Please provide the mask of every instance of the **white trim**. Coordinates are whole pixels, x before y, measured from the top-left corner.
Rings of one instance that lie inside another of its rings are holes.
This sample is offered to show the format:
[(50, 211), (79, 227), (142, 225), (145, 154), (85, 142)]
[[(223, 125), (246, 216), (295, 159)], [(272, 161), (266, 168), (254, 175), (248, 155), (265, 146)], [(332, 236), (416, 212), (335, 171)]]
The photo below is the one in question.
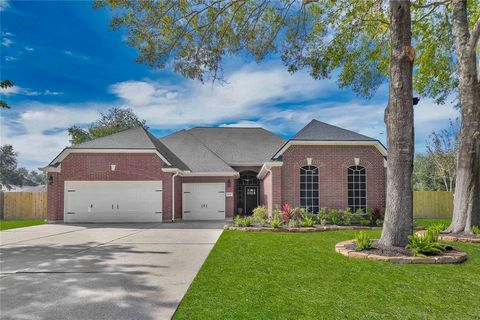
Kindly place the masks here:
[(232, 162), (228, 162), (230, 163), (226, 163), (230, 166), (242, 167), (243, 166), (262, 166), (263, 164), (263, 162), (257, 163), (259, 162), (253, 163), (255, 162), (246, 162), (242, 163)]
[(60, 173), (61, 171), (61, 165), (60, 163), (57, 167), (49, 166), (48, 166), (41, 168), (37, 168), (41, 171), (45, 173), (52, 172), (56, 172)]
[(378, 141), (311, 141), (293, 140), (288, 142), (274, 155), (273, 159), (275, 159), (282, 155), (290, 146), (295, 145), (324, 145), (331, 146), (329, 145), (340, 146), (372, 146), (376, 147), (383, 156), (387, 157), (387, 151), (385, 147)]
[(119, 149), (111, 148), (113, 149), (107, 148), (90, 149), (72, 148), (65, 148), (51, 163), (61, 162), (71, 153), (154, 153), (158, 155), (167, 165), (172, 165), (169, 161), (155, 149)]
[(192, 177), (199, 176), (232, 176), (236, 177), (240, 175), (239, 174), (238, 172), (184, 172), (181, 176), (189, 177), (190, 176), (194, 176)]
[(281, 161), (274, 161), (272, 162), (268, 162), (264, 163), (260, 171), (257, 176), (258, 179), (263, 179), (264, 176), (268, 173), (269, 173), (271, 168), (274, 167), (279, 167), (283, 166), (283, 162)]

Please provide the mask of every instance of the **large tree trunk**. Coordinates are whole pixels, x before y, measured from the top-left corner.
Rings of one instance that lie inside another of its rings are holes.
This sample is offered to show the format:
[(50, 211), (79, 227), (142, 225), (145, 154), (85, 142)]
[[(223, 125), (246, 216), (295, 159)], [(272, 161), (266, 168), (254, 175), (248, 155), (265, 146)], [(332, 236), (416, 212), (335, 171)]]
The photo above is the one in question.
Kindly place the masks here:
[(413, 231), (413, 202), (412, 181), (414, 150), (412, 69), (415, 52), (411, 46), (411, 24), (410, 1), (390, 0), (390, 7), (391, 57), (390, 67), (389, 101), (385, 113), (385, 120), (387, 128), (388, 141), (386, 208), (384, 224), (380, 244), (387, 246), (405, 246), (408, 242), (408, 237)]
[(477, 76), (475, 49), (471, 47), (472, 43), (470, 38), (466, 4), (465, 0), (454, 0), (453, 5), (453, 14), (452, 21), (458, 62), (459, 88), (462, 119), (461, 132), (461, 137), (458, 156), (456, 184), (454, 202), (454, 209), (452, 222), (446, 232), (472, 234), (472, 224), (480, 222), (480, 212), (479, 199), (480, 187), (479, 183), (480, 169), (479, 153), (480, 147), (480, 85)]

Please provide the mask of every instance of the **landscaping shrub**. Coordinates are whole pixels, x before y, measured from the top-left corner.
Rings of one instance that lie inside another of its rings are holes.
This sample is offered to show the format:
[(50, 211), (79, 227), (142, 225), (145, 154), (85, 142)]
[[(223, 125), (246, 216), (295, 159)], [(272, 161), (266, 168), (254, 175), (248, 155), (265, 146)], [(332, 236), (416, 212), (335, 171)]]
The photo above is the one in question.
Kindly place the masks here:
[(327, 208), (323, 207), (319, 209), (318, 215), (319, 221), (321, 225), (325, 225), (329, 222), (328, 221), (329, 216), (327, 212)]
[(307, 215), (305, 215), (300, 221), (300, 226), (303, 227), (312, 227), (314, 224), (314, 220), (311, 216)]
[(475, 234), (480, 236), (480, 226), (473, 226), (473, 231)]
[(345, 225), (351, 225), (353, 217), (353, 216), (352, 212), (350, 208), (346, 208), (343, 213), (343, 221)]
[(275, 216), (273, 216), (270, 222), (270, 224), (272, 228), (276, 228), (280, 227), (281, 223), (282, 225), (282, 220), (281, 220), (279, 215)]
[(446, 230), (448, 227), (448, 225), (440, 222), (441, 223), (436, 223), (431, 225), (426, 228), (428, 230), (435, 231), (439, 233), (442, 231)]
[(373, 220), (374, 210), (371, 208), (367, 208), (365, 213), (364, 215), (364, 219), (370, 220), (371, 222), (376, 220)]
[(244, 220), (239, 216), (237, 215), (233, 217), (233, 221), (232, 222), (233, 226), (239, 227), (242, 223), (243, 224), (242, 220)]
[(340, 214), (338, 210), (332, 209), (329, 213), (329, 217), (333, 224), (337, 225), (341, 225), (342, 223), (342, 219)]
[(376, 226), (381, 227), (383, 226), (383, 221), (384, 223), (383, 219), (377, 219), (375, 222)]
[(439, 232), (434, 230), (426, 230), (423, 235), (419, 235), (415, 234), (408, 237), (410, 243), (406, 245), (406, 249), (407, 248), (411, 249), (414, 256), (425, 256), (438, 254), (443, 252), (447, 249), (438, 241)]
[(369, 226), (371, 222), (370, 220), (365, 219), (361, 219), (360, 222), (361, 225), (364, 226)]
[(295, 219), (291, 219), (290, 221), (289, 219), (288, 226), (288, 227), (292, 228), (296, 228), (300, 226), (300, 221)]
[(253, 211), (253, 221), (258, 224), (260, 225), (264, 225), (266, 220), (268, 216), (268, 210), (266, 206), (264, 205), (263, 205), (256, 207)]
[(288, 222), (292, 217), (292, 210), (288, 204), (284, 204), (282, 207), (282, 221), (284, 222)]
[(300, 220), (306, 215), (310, 213), (309, 212), (308, 209), (297, 207), (296, 207), (291, 210), (291, 219), (299, 221)]
[(372, 241), (370, 237), (366, 232), (361, 231), (358, 233), (356, 233), (355, 237), (356, 249), (361, 251), (362, 250), (367, 250), (372, 249), (373, 245), (372, 246)]
[(372, 211), (372, 216), (371, 218), (372, 222), (376, 222), (378, 220), (383, 220), (384, 218), (384, 214), (380, 208), (374, 208)]
[(251, 217), (247, 216), (243, 218), (242, 217), (237, 215), (233, 219), (233, 226), (240, 227), (250, 227), (252, 223), (252, 221)]

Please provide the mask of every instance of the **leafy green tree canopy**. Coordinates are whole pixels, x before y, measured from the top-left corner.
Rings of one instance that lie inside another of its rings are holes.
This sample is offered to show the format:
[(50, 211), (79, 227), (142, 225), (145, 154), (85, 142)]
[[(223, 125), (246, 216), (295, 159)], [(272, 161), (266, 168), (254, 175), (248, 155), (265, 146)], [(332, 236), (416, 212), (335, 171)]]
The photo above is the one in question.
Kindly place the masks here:
[(77, 144), (81, 143), (122, 131), (135, 127), (142, 127), (148, 130), (148, 127), (145, 120), (140, 120), (131, 108), (124, 108), (114, 107), (109, 109), (106, 113), (100, 113), (100, 119), (92, 123), (89, 128), (85, 130), (77, 126), (73, 126), (68, 129), (68, 132), (71, 138), (70, 141), (73, 144)]
[[(376, 0), (305, 0), (301, 1), (291, 0), (270, 1), (266, 0), (150, 0), (140, 1), (118, 0), (97, 0), (94, 4), (95, 9), (109, 5), (115, 15), (110, 23), (113, 29), (125, 28), (128, 36), (128, 43), (139, 50), (137, 61), (162, 69), (171, 61), (175, 71), (189, 78), (204, 80), (209, 79), (222, 79), (222, 59), (226, 56), (242, 53), (250, 54), (259, 62), (270, 54), (280, 54), (290, 73), (306, 68), (314, 79), (329, 77), (333, 72), (337, 74), (339, 87), (349, 86), (360, 96), (371, 97), (386, 78), (390, 58), (388, 1)], [(422, 95), (436, 98), (441, 103), (458, 85), (451, 28), (448, 16), (450, 10), (449, 1), (432, 1), (420, 0), (412, 2), (412, 14), (414, 45), (417, 52), (414, 69), (414, 89)], [(480, 4), (471, 0), (469, 7), (472, 25), (480, 15)]]
[[(6, 89), (14, 86), (14, 83), (10, 80), (4, 80), (0, 82), (0, 88), (2, 89)], [(7, 103), (7, 102), (1, 99), (0, 100), (0, 108), (9, 109), (10, 109), (10, 107)]]

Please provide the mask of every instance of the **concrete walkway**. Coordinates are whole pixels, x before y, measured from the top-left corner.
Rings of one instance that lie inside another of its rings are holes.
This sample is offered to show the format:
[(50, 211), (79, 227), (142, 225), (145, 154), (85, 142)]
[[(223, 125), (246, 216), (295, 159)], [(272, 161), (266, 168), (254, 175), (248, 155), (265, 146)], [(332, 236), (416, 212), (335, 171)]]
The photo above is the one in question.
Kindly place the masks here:
[(181, 222), (160, 224), (62, 225), (43, 225), (0, 232), (0, 313), (2, 319), (170, 319), (187, 290), (221, 233), (224, 222)]

